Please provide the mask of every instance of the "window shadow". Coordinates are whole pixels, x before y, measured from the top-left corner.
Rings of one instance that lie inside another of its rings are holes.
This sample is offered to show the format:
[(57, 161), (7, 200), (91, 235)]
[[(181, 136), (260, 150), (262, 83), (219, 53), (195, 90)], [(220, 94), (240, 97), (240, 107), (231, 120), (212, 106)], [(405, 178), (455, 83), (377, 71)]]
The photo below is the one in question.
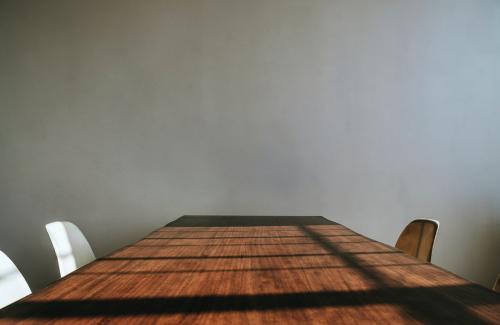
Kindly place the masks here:
[[(210, 244), (169, 244), (167, 243), (163, 245), (147, 244), (143, 244), (139, 243), (134, 245), (129, 245), (125, 247), (162, 247), (166, 248), (173, 247), (219, 247), (242, 246), (285, 246), (308, 245), (317, 245), (317, 243), (310, 241), (306, 242), (302, 242), (280, 243), (232, 243)], [(365, 239), (366, 240), (340, 241), (334, 243), (341, 244), (366, 243), (370, 243), (370, 241)]]
[[(340, 269), (347, 269), (352, 267), (341, 265), (323, 265), (319, 266), (312, 266), (290, 267), (282, 268), (284, 267), (273, 267), (251, 268), (240, 268), (200, 269), (190, 269), (184, 270), (180, 269), (156, 271), (85, 271), (74, 273), (71, 276), (105, 275), (132, 275), (136, 274), (151, 275), (160, 274), (183, 273), (206, 273), (229, 272), (258, 272), (281, 271), (306, 270), (317, 270)], [(426, 265), (426, 263), (408, 263), (404, 264), (400, 263), (394, 264), (364, 264), (364, 267), (369, 268), (392, 267), (412, 267), (422, 265)]]
[[(53, 319), (131, 316), (149, 315), (198, 314), (214, 312), (286, 310), (294, 310), (312, 308), (348, 307), (384, 305), (396, 306), (411, 321), (415, 320), (430, 324), (450, 324), (458, 322), (476, 324), (487, 324), (488, 322), (472, 312), (468, 307), (481, 306), (500, 306), (500, 296), (474, 284), (425, 287), (408, 287), (400, 280), (389, 278), (377, 270), (385, 266), (368, 266), (358, 257), (363, 254), (403, 254), (399, 251), (391, 250), (380, 252), (364, 252), (356, 253), (343, 251), (338, 243), (332, 241), (311, 225), (338, 225), (322, 217), (254, 217), (232, 216), (184, 216), (168, 225), (178, 227), (221, 227), (244, 226), (296, 226), (302, 233), (300, 237), (307, 238), (324, 249), (326, 253), (318, 254), (212, 256), (132, 257), (110, 257), (98, 260), (103, 261), (165, 260), (170, 259), (271, 258), (313, 256), (338, 256), (346, 264), (338, 267), (355, 270), (364, 278), (372, 284), (371, 289), (365, 290), (340, 291), (330, 290), (310, 292), (287, 292), (285, 286), (280, 293), (266, 294), (205, 295), (189, 296), (140, 297), (123, 299), (92, 299), (23, 300), (0, 311), (0, 319), (22, 319), (26, 318)], [(69, 277), (85, 275), (85, 268)], [(201, 270), (195, 272), (217, 272), (218, 270)], [(296, 266), (300, 271), (308, 267)], [(188, 240), (194, 238), (171, 238)], [(420, 265), (429, 265), (425, 263), (414, 262)], [(255, 268), (254, 272), (265, 270)], [(154, 240), (168, 238), (148, 238)], [(110, 273), (118, 275), (120, 271)], [(216, 239), (227, 239), (222, 236)], [(215, 238), (200, 238), (209, 240)], [(269, 267), (268, 271), (275, 270)]]
[(251, 258), (249, 259), (264, 258), (286, 258), (309, 257), (321, 257), (340, 256), (343, 258), (347, 255), (367, 255), (390, 254), (403, 254), (398, 251), (377, 251), (375, 252), (355, 252), (336, 254), (332, 253), (288, 254), (273, 254), (251, 255), (227, 255), (185, 256), (137, 256), (113, 256), (101, 258), (98, 261), (129, 260), (131, 261), (136, 260), (186, 260), (221, 259), (244, 259)]
[[(205, 239), (264, 239), (268, 238), (272, 239), (287, 238), (308, 238), (308, 236), (296, 235), (287, 235), (283, 236), (224, 236), (202, 237), (147, 237), (142, 240), (173, 240), (171, 239), (181, 240), (186, 239), (184, 240)], [(359, 234), (344, 234), (340, 235), (319, 235), (325, 237), (359, 237)]]
[[(99, 317), (110, 317), (140, 315), (197, 314), (209, 312), (284, 310), (310, 308), (339, 307), (349, 307), (386, 304), (402, 306), (406, 312), (420, 320), (434, 324), (449, 324), (459, 319), (464, 323), (479, 324), (488, 324), (484, 320), (466, 311), (463, 305), (455, 303), (441, 294), (436, 294), (437, 291), (463, 296), (467, 299), (467, 293), (472, 288), (477, 289), (473, 284), (462, 286), (446, 286), (427, 288), (422, 287), (410, 288), (384, 288), (362, 291), (330, 291), (285, 293), (273, 294), (208, 296), (188, 296), (149, 298), (111, 299), (58, 300), (42, 301), (23, 301), (5, 308), (0, 314), (0, 319), (4, 318), (17, 319), (21, 318), (58, 319), (72, 317), (82, 318)], [(500, 304), (500, 297), (492, 295), (484, 295), (480, 301), (469, 298), (467, 302), (471, 305), (477, 305)], [(414, 301), (420, 297), (433, 298), (432, 303), (418, 306), (414, 306)]]
[[(324, 248), (332, 253), (341, 257), (347, 264), (361, 273), (365, 278), (373, 283), (379, 291), (391, 296), (398, 297), (399, 302), (396, 301), (388, 302), (398, 306), (401, 310), (417, 319), (427, 323), (438, 324), (442, 324), (444, 317), (449, 317), (456, 320), (459, 319), (465, 323), (482, 324), (489, 323), (469, 311), (464, 303), (466, 300), (470, 305), (483, 304), (473, 298), (459, 289), (463, 287), (471, 287), (474, 285), (459, 286), (429, 287), (403, 288), (397, 288), (400, 284), (396, 280), (389, 278), (375, 269), (370, 269), (366, 267), (358, 260), (354, 254), (344, 252), (335, 245), (327, 240), (319, 233), (309, 227), (299, 224), (299, 228)], [(455, 298), (460, 297), (460, 302)], [(500, 299), (495, 304), (500, 303)]]

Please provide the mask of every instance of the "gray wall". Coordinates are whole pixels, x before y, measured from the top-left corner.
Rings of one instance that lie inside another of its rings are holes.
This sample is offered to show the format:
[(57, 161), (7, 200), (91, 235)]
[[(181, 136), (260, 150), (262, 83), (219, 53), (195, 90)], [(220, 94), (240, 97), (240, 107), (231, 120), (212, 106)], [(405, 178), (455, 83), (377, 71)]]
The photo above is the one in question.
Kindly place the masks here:
[(35, 289), (57, 278), (57, 265), (43, 224), (65, 218), (81, 226), (99, 256), (142, 237), (150, 231), (183, 214), (321, 214), (383, 242), (394, 243), (401, 229), (413, 217), (434, 217), (443, 222), (433, 262), (471, 280), (490, 286), (500, 268), (500, 45), (500, 0), (459, 1), (205, 0), (136, 1), (0, 1), (0, 248), (12, 257)]

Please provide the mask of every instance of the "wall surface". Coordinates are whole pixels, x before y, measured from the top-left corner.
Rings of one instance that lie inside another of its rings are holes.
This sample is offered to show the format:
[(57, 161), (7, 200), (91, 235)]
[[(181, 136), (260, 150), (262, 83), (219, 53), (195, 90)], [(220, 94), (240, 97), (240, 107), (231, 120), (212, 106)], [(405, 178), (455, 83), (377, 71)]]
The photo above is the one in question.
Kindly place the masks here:
[(154, 229), (183, 214), (234, 214), (323, 215), (385, 243), (394, 243), (404, 225), (414, 217), (433, 217), (442, 221), (433, 262), (471, 280), (491, 286), (500, 266), (500, 0), (396, 1), (269, 0), (67, 1), (0, 1), (0, 249), (12, 257), (35, 290), (57, 278), (57, 263), (43, 225), (60, 218), (76, 222), (84, 232), (99, 256), (139, 239)]

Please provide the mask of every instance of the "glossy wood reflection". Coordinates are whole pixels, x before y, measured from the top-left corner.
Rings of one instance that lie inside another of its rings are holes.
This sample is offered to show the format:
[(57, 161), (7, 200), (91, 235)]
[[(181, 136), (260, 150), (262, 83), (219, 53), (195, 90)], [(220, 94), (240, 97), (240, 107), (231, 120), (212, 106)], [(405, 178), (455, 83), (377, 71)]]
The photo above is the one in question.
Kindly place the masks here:
[(0, 323), (53, 321), (59, 323), (81, 323), (118, 322), (144, 324), (152, 323), (191, 324), (229, 323), (233, 324), (262, 323), (319, 323), (356, 324), (364, 322), (375, 323), (471, 323), (484, 324), (500, 322), (500, 295), (458, 277), (442, 269), (409, 256), (394, 248), (369, 239), (343, 226), (318, 217), (237, 217), (191, 216), (182, 218), (154, 232), (135, 244), (124, 248), (83, 268), (43, 290), (15, 304), (0, 312)]

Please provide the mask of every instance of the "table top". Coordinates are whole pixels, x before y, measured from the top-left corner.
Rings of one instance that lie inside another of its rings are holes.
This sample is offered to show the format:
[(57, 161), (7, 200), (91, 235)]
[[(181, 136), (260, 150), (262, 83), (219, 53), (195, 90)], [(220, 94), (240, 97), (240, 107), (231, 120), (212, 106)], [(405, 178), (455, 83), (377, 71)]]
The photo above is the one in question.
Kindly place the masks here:
[(0, 323), (24, 322), (98, 323), (118, 322), (144, 324), (155, 323), (170, 324), (246, 324), (269, 323), (290, 324), (294, 323), (343, 324), (376, 323), (386, 324), (405, 323), (450, 324), (464, 323), (485, 324), (500, 324), (500, 295), (490, 290), (467, 281), (443, 269), (413, 258), (390, 246), (374, 241), (343, 226), (321, 217), (184, 216), (156, 231), (134, 244), (123, 248), (80, 269), (40, 291), (0, 311)]

